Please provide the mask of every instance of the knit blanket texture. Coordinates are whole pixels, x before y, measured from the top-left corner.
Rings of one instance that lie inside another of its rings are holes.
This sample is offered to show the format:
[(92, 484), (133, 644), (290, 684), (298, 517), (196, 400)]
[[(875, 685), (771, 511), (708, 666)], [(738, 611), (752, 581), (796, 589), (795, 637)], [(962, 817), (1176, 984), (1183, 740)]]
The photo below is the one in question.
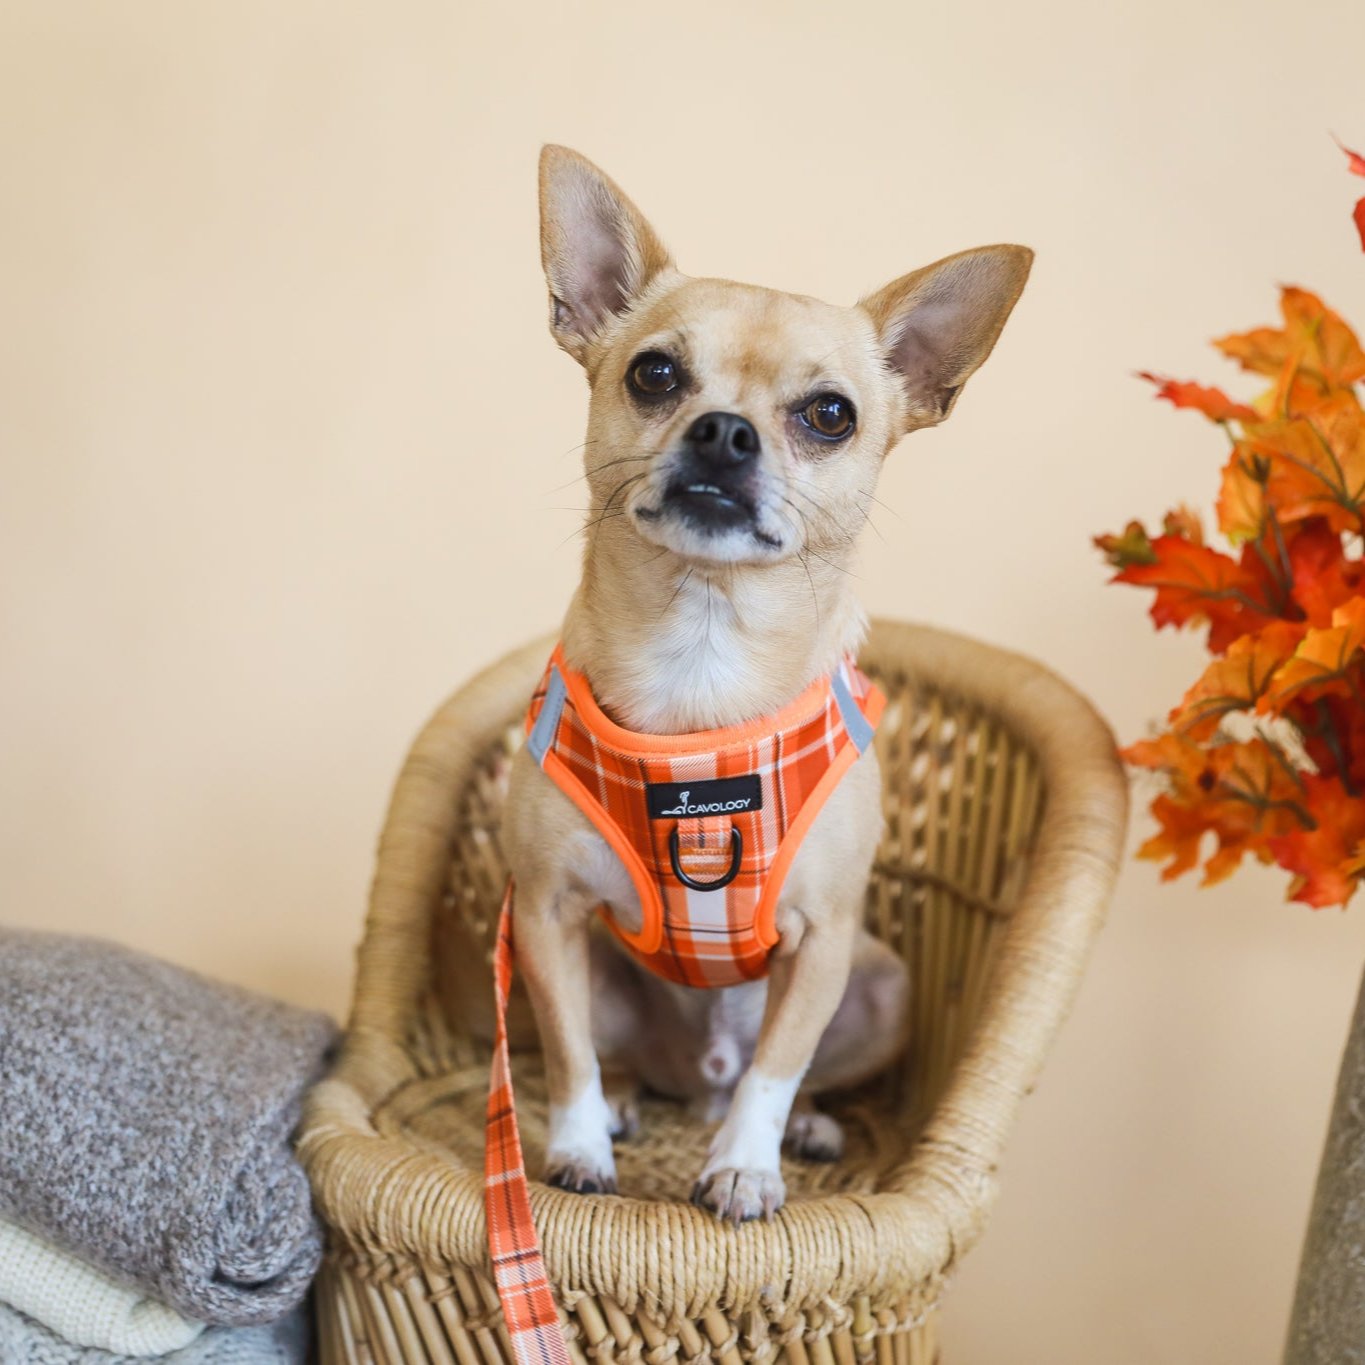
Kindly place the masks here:
[(0, 1302), (43, 1325), (67, 1342), (134, 1356), (158, 1356), (186, 1346), (205, 1330), (205, 1326), (126, 1286), (16, 1224), (0, 1218)]
[(0, 1303), (0, 1360), (6, 1365), (304, 1365), (308, 1354), (309, 1324), (302, 1308), (271, 1324), (245, 1328), (214, 1328), (206, 1331), (187, 1346), (156, 1358), (124, 1355), (71, 1344), (6, 1305)]
[(305, 1174), (293, 1155), (291, 1141), (306, 1090), (322, 1073), (337, 1030), (326, 1017), (221, 983), (115, 945), (90, 939), (0, 928), (0, 1214), (191, 1318), (214, 1324), (249, 1325), (277, 1319), (300, 1302), (320, 1262), (321, 1238)]

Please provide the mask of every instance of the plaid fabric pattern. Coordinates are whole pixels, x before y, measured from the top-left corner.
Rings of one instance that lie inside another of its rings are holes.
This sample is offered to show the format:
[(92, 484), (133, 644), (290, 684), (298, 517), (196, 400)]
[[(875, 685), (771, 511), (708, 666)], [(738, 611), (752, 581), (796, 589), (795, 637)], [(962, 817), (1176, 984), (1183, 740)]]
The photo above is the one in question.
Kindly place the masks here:
[[(526, 723), (531, 747), (547, 774), (575, 801), (625, 863), (640, 899), (644, 921), (638, 934), (627, 934), (602, 907), (607, 922), (638, 960), (662, 977), (693, 987), (721, 987), (764, 976), (776, 936), (774, 922), (777, 898), (795, 852), (824, 800), (869, 741), (885, 702), (879, 690), (848, 660), (776, 714), (757, 723), (689, 735), (651, 736), (622, 729), (600, 710), (584, 677), (570, 669), (558, 647), (532, 700)], [(688, 785), (727, 779), (757, 777), (763, 798), (753, 810), (694, 818), (651, 818), (646, 795), (650, 784)], [(722, 889), (689, 888), (674, 872), (669, 842), (675, 839), (679, 866), (688, 879), (703, 885), (721, 880), (730, 868), (734, 845), (737, 830), (742, 848), (737, 875)]]
[(527, 1177), (515, 1113), (505, 1018), (513, 971), (512, 910), (514, 887), (509, 879), (501, 913), (494, 962), (497, 1028), (486, 1123), (485, 1176), (485, 1206), (494, 1278), (517, 1365), (570, 1365), (531, 1210)]

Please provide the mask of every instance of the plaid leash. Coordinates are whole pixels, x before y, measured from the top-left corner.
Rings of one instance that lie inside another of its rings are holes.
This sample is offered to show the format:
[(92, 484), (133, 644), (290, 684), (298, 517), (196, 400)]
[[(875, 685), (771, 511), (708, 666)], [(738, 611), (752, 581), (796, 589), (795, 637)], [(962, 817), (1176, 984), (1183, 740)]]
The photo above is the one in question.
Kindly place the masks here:
[(515, 1111), (506, 1023), (506, 1015), (514, 967), (512, 924), (514, 883), (509, 879), (500, 915), (495, 954), (496, 1037), (486, 1121), (485, 1200), (490, 1249), (496, 1287), (517, 1365), (570, 1365), (531, 1210), (528, 1183)]

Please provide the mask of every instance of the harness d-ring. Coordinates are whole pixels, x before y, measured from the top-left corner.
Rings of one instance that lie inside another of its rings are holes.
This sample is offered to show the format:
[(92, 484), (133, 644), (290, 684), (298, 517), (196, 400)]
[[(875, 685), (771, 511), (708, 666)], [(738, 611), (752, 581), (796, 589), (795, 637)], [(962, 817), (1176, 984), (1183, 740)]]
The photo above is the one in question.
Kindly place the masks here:
[(730, 828), (732, 856), (730, 866), (726, 873), (717, 880), (701, 882), (689, 877), (682, 869), (679, 858), (679, 840), (678, 827), (675, 823), (670, 835), (669, 848), (672, 870), (679, 881), (692, 890), (707, 892), (722, 889), (735, 879), (740, 869), (743, 853), (743, 840), (739, 829), (733, 823)]

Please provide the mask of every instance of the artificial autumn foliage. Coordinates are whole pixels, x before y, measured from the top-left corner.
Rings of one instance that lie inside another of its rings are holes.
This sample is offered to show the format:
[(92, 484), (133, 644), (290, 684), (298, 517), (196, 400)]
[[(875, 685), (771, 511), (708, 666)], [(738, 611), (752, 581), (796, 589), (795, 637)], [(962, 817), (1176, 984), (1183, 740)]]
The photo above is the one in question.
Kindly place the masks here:
[[(1281, 290), (1282, 323), (1215, 340), (1220, 352), (1270, 385), (1248, 404), (1215, 389), (1143, 373), (1161, 398), (1221, 425), (1231, 445), (1216, 504), (1216, 520), (1228, 548), (1207, 544), (1199, 517), (1184, 506), (1167, 515), (1158, 535), (1133, 521), (1120, 534), (1095, 537), (1122, 581), (1155, 591), (1150, 613), (1157, 627), (1205, 626), (1213, 660), (1169, 714), (1167, 730), (1122, 751), (1127, 763), (1162, 774), (1165, 788), (1151, 804), (1159, 828), (1138, 854), (1164, 863), (1164, 879), (1196, 867), (1206, 846), (1205, 883), (1228, 876), (1248, 855), (1291, 872), (1290, 898), (1317, 907), (1347, 903), (1365, 876), (1365, 420), (1357, 387), (1365, 380), (1365, 350), (1344, 320), (1306, 289)], [(1365, 175), (1365, 158), (1344, 148), (1353, 174)], [(1364, 197), (1353, 214), (1365, 250)]]

